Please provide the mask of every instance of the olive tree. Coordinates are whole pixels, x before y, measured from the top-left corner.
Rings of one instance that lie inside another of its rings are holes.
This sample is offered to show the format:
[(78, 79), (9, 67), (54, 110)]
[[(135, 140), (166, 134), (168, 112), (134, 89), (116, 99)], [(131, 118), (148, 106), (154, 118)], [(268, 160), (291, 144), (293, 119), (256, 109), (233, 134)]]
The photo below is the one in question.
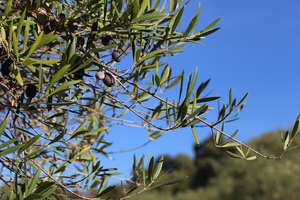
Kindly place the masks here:
[[(1, 63), (0, 90), (0, 128), (1, 142), (0, 147), (1, 179), (7, 190), (1, 194), (9, 199), (61, 199), (69, 195), (76, 198), (89, 199), (104, 198), (115, 187), (107, 185), (109, 177), (119, 175), (115, 170), (101, 165), (101, 158), (109, 156), (105, 149), (115, 141), (104, 140), (113, 125), (121, 125), (147, 129), (149, 139), (154, 140), (162, 136), (164, 132), (185, 128), (189, 128), (195, 137), (195, 141), (199, 144), (197, 129), (203, 126), (210, 127), (214, 145), (221, 148), (234, 147), (235, 151), (226, 151), (231, 157), (252, 160), (259, 156), (269, 159), (278, 159), (291, 148), (291, 143), (299, 129), (299, 116), (291, 133), (287, 132), (282, 135), (283, 153), (280, 157), (270, 158), (234, 138), (237, 131), (232, 134), (224, 132), (224, 125), (227, 120), (234, 120), (246, 102), (247, 94), (240, 99), (234, 98), (230, 88), (228, 103), (221, 106), (216, 114), (217, 120), (209, 124), (204, 115), (211, 111), (210, 102), (219, 100), (219, 96), (203, 95), (209, 80), (197, 85), (197, 69), (185, 80), (185, 72), (178, 74), (172, 74), (172, 63), (166, 62), (164, 58), (177, 55), (183, 51), (188, 42), (201, 45), (200, 41), (220, 28), (215, 27), (220, 18), (214, 21), (201, 31), (194, 32), (200, 15), (200, 4), (197, 12), (186, 27), (181, 27), (181, 19), (188, 2), (171, 0), (164, 3), (159, 0), (10, 0), (0, 2), (2, 10), (0, 15), (1, 41), (0, 57)], [(150, 189), (178, 182), (186, 177), (179, 177), (160, 183), (163, 156), (156, 162), (149, 154), (148, 158), (135, 158), (133, 162), (133, 177), (121, 182), (124, 191), (119, 198), (126, 199)], [(161, 97), (174, 90), (178, 96), (178, 100)], [(89, 198), (84, 193), (92, 190), (98, 193)]]

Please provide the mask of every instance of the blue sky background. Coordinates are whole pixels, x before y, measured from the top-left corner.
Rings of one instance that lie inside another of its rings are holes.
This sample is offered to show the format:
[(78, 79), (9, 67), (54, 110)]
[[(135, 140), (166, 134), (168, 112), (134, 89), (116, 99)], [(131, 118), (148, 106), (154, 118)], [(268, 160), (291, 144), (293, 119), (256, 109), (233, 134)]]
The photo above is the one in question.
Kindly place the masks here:
[[(217, 18), (222, 17), (218, 25), (222, 28), (202, 41), (205, 46), (190, 44), (183, 53), (171, 58), (166, 58), (173, 70), (173, 74), (179, 74), (184, 67), (186, 73), (186, 80), (191, 72), (195, 71), (196, 66), (199, 70), (198, 83), (211, 79), (207, 92), (214, 90), (212, 96), (222, 96), (221, 103), (228, 103), (229, 88), (233, 88), (233, 96), (239, 100), (249, 91), (248, 101), (240, 115), (241, 119), (225, 125), (225, 132), (230, 134), (239, 129), (237, 138), (245, 142), (264, 133), (281, 129), (285, 130), (292, 127), (300, 111), (299, 96), (300, 37), (300, 1), (296, 0), (282, 1), (241, 1), (203, 0), (201, 4), (201, 12), (196, 31), (200, 31)], [(114, 160), (110, 160), (106, 158), (101, 159), (101, 163), (105, 168), (116, 167), (125, 174), (118, 178), (130, 178), (134, 153), (139, 159), (143, 154), (147, 155), (149, 151), (152, 156), (157, 157), (167, 154), (173, 156), (183, 152), (193, 158), (193, 146), (195, 142), (191, 129), (187, 128), (176, 131), (168, 132), (161, 138), (137, 150), (125, 153), (111, 154)], [(111, 128), (107, 140), (115, 143), (106, 151), (120, 151), (137, 147), (148, 141), (146, 130), (123, 127)], [(184, 11), (181, 29), (185, 30), (191, 20), (197, 12), (199, 1), (191, 0)], [(201, 144), (210, 134), (208, 128), (197, 128)], [(208, 115), (208, 123), (217, 119), (217, 109)], [(217, 108), (215, 103), (210, 105)], [(119, 183), (114, 181), (110, 182)]]

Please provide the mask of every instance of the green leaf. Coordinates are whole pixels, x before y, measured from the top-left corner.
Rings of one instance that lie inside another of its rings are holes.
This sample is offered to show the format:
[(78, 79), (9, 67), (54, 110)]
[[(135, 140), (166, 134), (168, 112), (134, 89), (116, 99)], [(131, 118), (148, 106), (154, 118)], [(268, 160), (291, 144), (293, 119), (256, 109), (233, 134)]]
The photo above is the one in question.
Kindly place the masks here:
[(287, 131), (285, 134), (283, 145), (283, 149), (286, 150), (288, 148), (290, 140), (289, 132)]
[(23, 49), (23, 54), (27, 49), (27, 45), (29, 37), (29, 30), (30, 28), (29, 21), (30, 23), (29, 18), (26, 22), (24, 34), (24, 39), (23, 44), (24, 48)]
[[(217, 97), (210, 97), (202, 98), (197, 100), (197, 103), (201, 103), (206, 102), (213, 101), (218, 99), (222, 97), (218, 96), (215, 96)], [(192, 101), (191, 104), (193, 103)]]
[(156, 167), (155, 167), (152, 179), (155, 180), (158, 176), (160, 173), (163, 165), (164, 157), (162, 156), (158, 161), (156, 164)]
[(240, 159), (244, 157), (242, 157), (233, 153), (229, 151), (226, 151), (226, 152), (230, 157), (235, 158), (240, 158)]
[(93, 58), (90, 58), (86, 61), (82, 63), (84, 64), (80, 64), (82, 65), (76, 67), (75, 69), (68, 73), (68, 74), (72, 74), (78, 71), (83, 68), (85, 68), (91, 65), (92, 65), (93, 61), (94, 61), (95, 57), (91, 57)]
[(8, 0), (6, 4), (6, 8), (3, 14), (0, 14), (0, 16), (7, 16), (11, 10), (12, 4), (12, 0)]
[(162, 84), (167, 80), (170, 75), (170, 69), (168, 65), (164, 68), (164, 69), (161, 75), (161, 84)]
[(27, 142), (26, 142), (22, 148), (20, 150), (17, 156), (18, 157), (22, 152), (28, 148), (33, 144), (35, 143), (33, 142), (35, 142), (39, 139), (41, 135), (39, 135), (41, 134), (37, 135), (33, 137)]
[(152, 156), (149, 163), (148, 172), (148, 181), (151, 182), (153, 177), (154, 171), (154, 157)]
[(27, 11), (26, 8), (25, 8), (21, 16), (19, 21), (18, 22), (17, 30), (16, 37), (16, 38), (20, 38), (19, 37), (23, 24), (23, 20), (24, 22), (25, 15)]
[(249, 156), (247, 155), (249, 154), (251, 150), (251, 146), (249, 145), (246, 152), (245, 156)]
[(219, 144), (222, 138), (222, 136), (220, 132), (218, 131), (216, 135), (216, 139), (215, 139), (217, 146)]
[(11, 50), (12, 43), (11, 45), (12, 39), (12, 32), (14, 31), (13, 26), (13, 22), (12, 20), (9, 27), (9, 31), (8, 29), (9, 33), (8, 38), (8, 48), (9, 48), (8, 52), (12, 51)]
[(230, 140), (231, 140), (232, 137), (233, 139), (238, 132), (238, 130), (236, 130), (231, 136), (231, 138), (227, 138), (222, 144), (222, 145), (226, 143)]
[(52, 65), (57, 63), (61, 61), (60, 59), (52, 59), (50, 60), (36, 60), (31, 64), (42, 64), (52, 66)]
[(37, 48), (38, 50), (39, 43), (41, 42), (43, 35), (44, 32), (42, 31), (38, 37), (35, 42), (31, 47), (28, 53), (27, 54), (26, 58), (25, 59), (26, 61)]
[(195, 20), (194, 25), (192, 31), (193, 33), (195, 29), (195, 28), (198, 23), (199, 18), (200, 14), (201, 7), (201, 3), (199, 3), (198, 12), (197, 10), (197, 15), (195, 16), (196, 18), (196, 22)]
[(186, 119), (188, 121), (189, 120), (200, 113), (203, 113), (207, 111), (205, 110), (207, 110), (209, 106), (205, 104), (203, 105), (202, 105), (195, 111), (189, 115)]
[(188, 108), (188, 104), (189, 104), (192, 92), (189, 92), (186, 97), (185, 99), (181, 105), (179, 109), (178, 114), (176, 121), (177, 122), (179, 122), (183, 120), (187, 113)]
[(141, 63), (146, 60), (155, 56), (160, 53), (166, 51), (163, 49), (158, 49), (160, 50), (155, 50), (151, 52), (144, 57), (138, 62)]
[(141, 5), (137, 14), (137, 17), (140, 17), (147, 7), (149, 2), (149, 0), (143, 0), (143, 1)]
[(43, 195), (35, 193), (31, 193), (33, 194), (28, 195), (25, 200), (40, 200), (46, 197), (43, 196)]
[(40, 177), (41, 169), (42, 168), (38, 168), (38, 169), (34, 174), (33, 178), (29, 180), (31, 181), (30, 182), (28, 186), (27, 193), (30, 193), (28, 194), (32, 193), (33, 189), (35, 188)]
[(204, 32), (211, 29), (212, 28), (221, 20), (221, 17), (219, 18), (206, 27), (203, 31)]
[(137, 14), (139, 9), (139, 4), (138, 0), (133, 0), (133, 6), (132, 15), (132, 19), (136, 19), (137, 18)]
[(119, 45), (117, 44), (110, 44), (112, 45), (108, 45), (103, 47), (98, 48), (94, 48), (89, 51), (92, 53), (101, 52), (111, 49), (115, 48), (115, 47)]
[(44, 79), (43, 72), (42, 64), (40, 64), (39, 69), (39, 84), (38, 82), (39, 87), (38, 88), (39, 92), (42, 92), (43, 84)]
[(57, 183), (53, 182), (47, 182), (49, 181), (41, 183), (34, 193), (35, 194), (40, 194), (44, 196), (44, 198), (48, 196), (54, 192), (56, 188), (55, 184)]
[(243, 157), (245, 157), (245, 156), (241, 148), (239, 147), (237, 146), (239, 145), (235, 146), (236, 148)]
[(67, 63), (72, 64), (73, 64), (71, 61), (72, 57), (73, 58), (75, 59), (76, 43), (74, 38), (71, 43), (70, 45), (69, 43), (69, 45), (66, 52), (67, 56), (68, 60), (67, 58)]
[(43, 35), (43, 31), (42, 31), (36, 40), (34, 44), (21, 55), (21, 57), (26, 56), (25, 60), (29, 58), (32, 53), (36, 50), (47, 45), (49, 43), (55, 40), (59, 37), (61, 36), (57, 35), (54, 35), (54, 31), (51, 32), (44, 36)]
[(183, 177), (179, 177), (168, 180), (162, 183), (161, 183), (149, 188), (149, 190), (161, 187), (167, 185), (169, 185), (177, 183), (188, 177), (189, 176), (185, 176)]
[(151, 21), (159, 21), (157, 20), (164, 19), (167, 15), (167, 13), (147, 13), (149, 14), (145, 14), (133, 20), (132, 22), (136, 22)]
[(191, 127), (192, 131), (195, 138), (195, 140), (197, 144), (198, 147), (200, 147), (200, 144), (198, 135), (194, 127), (192, 125)]
[(229, 103), (231, 109), (232, 107), (232, 88), (230, 88), (229, 95)]
[(17, 145), (6, 149), (1, 152), (0, 151), (0, 156), (6, 155), (11, 153), (15, 152), (24, 146), (24, 144), (19, 144), (21, 145)]
[(50, 82), (49, 87), (48, 85), (47, 92), (46, 91), (47, 95), (50, 91), (50, 90), (58, 80), (62, 78), (66, 72), (67, 72), (71, 65), (67, 65), (65, 66), (58, 71), (53, 77)]
[(175, 80), (169, 85), (168, 85), (166, 89), (170, 89), (174, 87), (179, 84), (180, 80), (181, 80), (181, 76), (177, 76)]
[(300, 127), (300, 114), (299, 114), (294, 125), (291, 135), (291, 139), (292, 141), (298, 132)]
[(8, 119), (6, 118), (1, 122), (0, 127), (0, 137), (1, 137), (5, 130), (8, 123)]
[(175, 13), (175, 14), (171, 19), (169, 25), (170, 30), (171, 30), (170, 34), (172, 34), (174, 32), (178, 25), (180, 20), (181, 20), (182, 16), (185, 6), (185, 4), (180, 10)]
[(193, 28), (194, 28), (196, 24), (195, 23), (197, 19), (197, 16), (196, 16), (190, 21), (192, 22), (190, 22), (188, 27), (184, 33), (184, 35), (188, 35)]
[(13, 139), (12, 139), (6, 142), (1, 144), (0, 146), (0, 150), (4, 148), (17, 141), (19, 138), (15, 138)]
[(88, 121), (88, 119), (85, 120), (85, 121), (81, 123), (69, 138), (68, 140), (70, 140), (74, 138), (80, 134), (81, 134), (85, 127)]
[(201, 84), (197, 89), (197, 93), (196, 94), (197, 98), (201, 98), (200, 97), (202, 93), (209, 83), (210, 81), (210, 79), (205, 82), (201, 83)]
[(172, 13), (176, 10), (177, 4), (177, 0), (170, 0), (170, 6), (169, 4), (170, 8), (170, 11), (168, 12)]
[(37, 150), (30, 153), (24, 157), (23, 156), (22, 160), (26, 160), (27, 158), (31, 158), (36, 156), (38, 153), (42, 152), (45, 148), (46, 147), (42, 148), (41, 148)]
[(67, 82), (63, 84), (58, 87), (50, 94), (48, 95), (51, 96), (60, 92), (61, 91), (62, 91), (73, 85), (75, 85), (75, 84), (80, 82), (80, 80), (74, 80)]
[(222, 145), (221, 147), (236, 147), (240, 145), (239, 143), (235, 142), (229, 142), (227, 143)]
[(14, 71), (15, 78), (21, 87), (22, 85), (23, 87), (23, 80), (21, 75), (19, 71), (16, 67), (16, 66), (13, 67), (15, 68)]
[(249, 93), (247, 93), (240, 101), (236, 106), (237, 107), (246, 99)]
[(143, 186), (145, 186), (146, 176), (145, 177), (145, 172), (144, 159), (144, 155), (143, 155), (141, 160), (142, 164), (142, 174), (143, 182)]
[(257, 159), (257, 156), (252, 156), (248, 158), (246, 158), (247, 161), (251, 161)]
[(98, 25), (98, 19), (94, 19), (94, 21), (92, 27), (91, 27), (92, 29), (89, 35), (86, 47), (87, 52), (88, 50), (91, 46), (93, 43), (94, 39), (98, 32), (97, 33)]
[(65, 171), (65, 169), (66, 169), (68, 165), (72, 164), (76, 159), (76, 157), (75, 157), (73, 158), (72, 158), (66, 161), (65, 163), (58, 167), (58, 169), (52, 174), (54, 174)]
[(18, 63), (19, 59), (18, 46), (18, 38), (16, 36), (14, 31), (12, 31), (13, 41), (13, 46), (17, 61)]
[(114, 186), (110, 186), (108, 187), (103, 191), (94, 197), (94, 198), (98, 198), (106, 194), (111, 191), (116, 187)]

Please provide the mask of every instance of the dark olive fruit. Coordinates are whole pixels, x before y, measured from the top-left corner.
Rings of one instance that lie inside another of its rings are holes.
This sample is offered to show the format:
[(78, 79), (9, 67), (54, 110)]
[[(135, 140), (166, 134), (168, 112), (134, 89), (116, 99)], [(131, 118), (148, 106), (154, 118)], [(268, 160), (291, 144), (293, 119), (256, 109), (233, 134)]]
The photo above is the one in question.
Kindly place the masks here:
[(103, 80), (103, 82), (106, 86), (111, 87), (114, 85), (115, 81), (114, 77), (109, 73), (105, 72), (105, 76)]
[(25, 92), (27, 97), (32, 98), (30, 99), (34, 98), (37, 92), (37, 87), (33, 84), (31, 84), (26, 87), (26, 91)]
[(115, 51), (112, 53), (112, 60), (117, 61), (115, 62), (120, 62), (121, 61), (121, 57), (119, 52)]
[(44, 25), (43, 27), (45, 28), (43, 29), (45, 34), (47, 34), (53, 31), (54, 31), (55, 27), (55, 22), (56, 21), (52, 20), (53, 21), (47, 20)]
[(112, 43), (113, 39), (114, 38), (110, 35), (105, 36), (102, 40), (102, 44), (106, 46), (106, 45), (110, 45)]
[(97, 78), (95, 79), (102, 80), (105, 78), (105, 73), (102, 71), (98, 71), (100, 72), (97, 72), (95, 76)]
[(64, 13), (60, 13), (56, 18), (56, 20), (54, 20), (56, 30), (59, 32), (65, 31), (64, 30), (64, 24), (66, 20), (66, 17)]
[(67, 25), (70, 32), (71, 32), (75, 33), (78, 29), (78, 23), (74, 20), (70, 20)]
[(12, 59), (8, 58), (10, 59), (5, 60), (5, 61), (2, 66), (2, 67), (8, 74), (13, 72), (14, 68), (14, 64)]
[(81, 57), (80, 56), (76, 56), (75, 60), (73, 64), (75, 65), (77, 63), (81, 60)]
[(61, 13), (56, 17), (57, 21), (60, 25), (65, 23), (66, 21), (66, 17), (64, 13)]
[(82, 47), (85, 43), (85, 42), (84, 38), (80, 36), (76, 36), (77, 38), (77, 44)]
[(85, 73), (84, 68), (83, 68), (78, 71), (74, 73), (74, 78), (78, 80), (79, 79), (83, 79), (84, 73), (84, 71)]
[(0, 56), (7, 55), (8, 54), (8, 50), (7, 47), (2, 46), (0, 49)]
[(3, 76), (5, 76), (9, 75), (9, 71), (8, 73), (4, 68), (2, 63), (1, 72)]

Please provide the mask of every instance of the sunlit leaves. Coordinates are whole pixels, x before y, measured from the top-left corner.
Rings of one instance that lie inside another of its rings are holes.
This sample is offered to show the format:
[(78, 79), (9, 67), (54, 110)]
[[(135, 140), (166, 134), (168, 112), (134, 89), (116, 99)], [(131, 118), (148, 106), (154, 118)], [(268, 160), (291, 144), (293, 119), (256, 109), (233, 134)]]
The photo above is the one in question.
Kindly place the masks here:
[(0, 127), (0, 138), (4, 132), (6, 127), (8, 123), (9, 122), (7, 118), (6, 118), (1, 122)]

